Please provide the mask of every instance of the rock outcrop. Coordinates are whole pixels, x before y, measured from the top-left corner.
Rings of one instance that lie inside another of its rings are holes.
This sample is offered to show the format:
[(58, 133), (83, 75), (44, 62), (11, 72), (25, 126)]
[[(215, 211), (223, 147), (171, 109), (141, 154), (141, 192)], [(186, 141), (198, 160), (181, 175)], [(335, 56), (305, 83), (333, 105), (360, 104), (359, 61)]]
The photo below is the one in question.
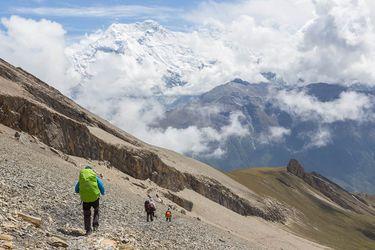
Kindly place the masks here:
[(352, 194), (333, 182), (323, 176), (319, 174), (314, 172), (310, 173), (305, 172), (303, 166), (295, 159), (291, 159), (287, 166), (287, 171), (292, 174), (300, 178), (312, 187), (319, 191), (335, 203), (343, 208), (351, 210), (355, 212), (363, 214), (363, 213), (375, 215), (375, 213), (373, 209), (361, 199), (359, 199), (353, 194)]
[(193, 202), (190, 201), (170, 192), (167, 193), (163, 195), (173, 202), (182, 207), (188, 211), (192, 211), (193, 206)]
[(115, 127), (87, 111), (57, 91), (40, 80), (19, 68), (14, 67), (4, 61), (0, 61), (0, 123), (16, 130), (25, 132), (37, 138), (42, 142), (66, 154), (94, 160), (107, 161), (113, 166), (127, 174), (142, 180), (149, 179), (162, 187), (176, 192), (188, 188), (242, 215), (251, 215), (258, 216), (271, 221), (286, 222), (287, 216), (283, 210), (273, 204), (271, 205), (263, 199), (252, 194), (253, 201), (240, 196), (217, 180), (208, 176), (199, 175), (181, 171), (163, 161), (152, 147)]
[(301, 165), (296, 159), (291, 159), (288, 164), (287, 167), (287, 171), (301, 178), (303, 178), (305, 174), (304, 168)]

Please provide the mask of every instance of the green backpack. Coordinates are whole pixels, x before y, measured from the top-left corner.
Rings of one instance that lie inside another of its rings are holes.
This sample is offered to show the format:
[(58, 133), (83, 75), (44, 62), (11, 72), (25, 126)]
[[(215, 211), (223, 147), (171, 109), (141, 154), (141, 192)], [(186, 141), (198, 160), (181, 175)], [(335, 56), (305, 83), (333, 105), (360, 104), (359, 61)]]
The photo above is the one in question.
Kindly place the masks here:
[(79, 180), (79, 193), (82, 201), (85, 202), (93, 202), (97, 200), (100, 196), (100, 191), (98, 186), (96, 173), (91, 169), (84, 169), (80, 171)]

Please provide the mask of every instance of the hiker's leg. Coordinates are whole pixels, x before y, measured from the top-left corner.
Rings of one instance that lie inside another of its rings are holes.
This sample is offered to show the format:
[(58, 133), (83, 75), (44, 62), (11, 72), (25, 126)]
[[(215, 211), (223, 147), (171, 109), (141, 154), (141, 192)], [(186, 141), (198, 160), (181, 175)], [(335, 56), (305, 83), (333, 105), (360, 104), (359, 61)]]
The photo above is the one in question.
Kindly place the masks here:
[(83, 202), (83, 207), (84, 221), (84, 225), (86, 232), (91, 232), (91, 207), (89, 203), (87, 203)]
[(99, 199), (97, 199), (93, 204), (94, 212), (93, 223), (93, 227), (96, 228), (99, 226)]
[(149, 222), (150, 213), (147, 212), (147, 222)]
[(151, 215), (151, 221), (153, 221), (154, 217), (154, 212), (152, 212)]

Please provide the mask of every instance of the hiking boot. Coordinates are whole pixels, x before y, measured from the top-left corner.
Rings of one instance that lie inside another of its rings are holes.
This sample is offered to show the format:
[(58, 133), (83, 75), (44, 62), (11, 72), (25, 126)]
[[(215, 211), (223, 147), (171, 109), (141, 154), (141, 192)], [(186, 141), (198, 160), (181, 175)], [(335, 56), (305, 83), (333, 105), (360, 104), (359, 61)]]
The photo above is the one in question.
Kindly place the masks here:
[(98, 229), (98, 226), (93, 226), (93, 230), (95, 233)]
[(92, 234), (92, 230), (88, 230), (87, 232), (86, 230), (86, 236), (88, 236)]

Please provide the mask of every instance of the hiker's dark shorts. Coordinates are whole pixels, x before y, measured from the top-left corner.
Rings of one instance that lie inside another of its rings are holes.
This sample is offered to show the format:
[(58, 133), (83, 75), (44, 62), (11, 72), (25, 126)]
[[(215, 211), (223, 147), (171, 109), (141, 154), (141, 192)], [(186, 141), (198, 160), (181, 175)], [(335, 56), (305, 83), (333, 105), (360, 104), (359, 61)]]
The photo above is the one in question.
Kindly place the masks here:
[(99, 207), (99, 197), (96, 201), (92, 202), (87, 202), (89, 203), (83, 202), (83, 210), (90, 210), (92, 206), (95, 210), (96, 209)]

